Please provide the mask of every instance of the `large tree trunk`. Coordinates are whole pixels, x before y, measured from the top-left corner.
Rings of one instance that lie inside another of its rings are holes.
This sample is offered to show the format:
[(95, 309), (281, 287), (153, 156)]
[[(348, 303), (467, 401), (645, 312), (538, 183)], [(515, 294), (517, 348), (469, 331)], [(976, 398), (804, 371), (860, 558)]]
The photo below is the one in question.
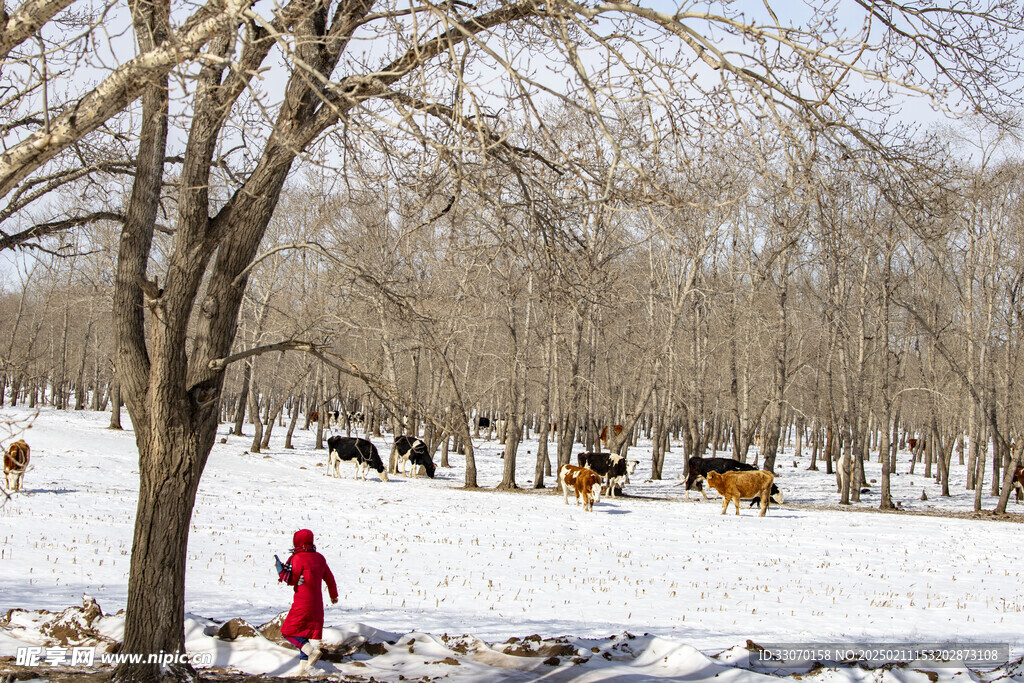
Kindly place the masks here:
[[(163, 425), (162, 429), (137, 431), (137, 442), (140, 458), (140, 487), (131, 560), (124, 637), (120, 652), (131, 654), (184, 653), (184, 581), (188, 535), (197, 488), (216, 433), (215, 404), (197, 412), (180, 388), (161, 387), (160, 394), (170, 394), (165, 405), (154, 405), (153, 423)], [(163, 672), (155, 665), (121, 665), (115, 672), (115, 679), (121, 681), (150, 681), (165, 677), (179, 679), (191, 677), (189, 665), (170, 665)]]

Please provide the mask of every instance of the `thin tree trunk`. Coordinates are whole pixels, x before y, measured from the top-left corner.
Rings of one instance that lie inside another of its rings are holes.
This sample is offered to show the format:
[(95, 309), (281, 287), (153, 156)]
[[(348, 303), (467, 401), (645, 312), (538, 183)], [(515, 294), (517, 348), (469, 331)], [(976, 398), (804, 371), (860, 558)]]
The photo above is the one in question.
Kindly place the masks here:
[(254, 427), (254, 437), (249, 452), (257, 454), (261, 452), (261, 447), (263, 432), (263, 425), (260, 417), (259, 392), (256, 380), (253, 378), (250, 385), (250, 390), (248, 399), (249, 403), (249, 412), (251, 421)]
[(107, 429), (116, 430), (122, 430), (121, 417), (121, 407), (122, 403), (120, 387), (120, 383), (115, 370), (111, 383), (110, 396), (111, 394), (111, 418)]
[(237, 436), (244, 436), (244, 419), (248, 404), (252, 367), (251, 362), (243, 362), (243, 372), (242, 383), (234, 419), (234, 425), (231, 433)]
[(290, 420), (286, 435), (284, 447), (286, 449), (294, 449), (292, 442), (293, 434), (297, 425), (298, 419), (300, 412), (300, 402), (297, 396), (292, 396), (291, 401)]

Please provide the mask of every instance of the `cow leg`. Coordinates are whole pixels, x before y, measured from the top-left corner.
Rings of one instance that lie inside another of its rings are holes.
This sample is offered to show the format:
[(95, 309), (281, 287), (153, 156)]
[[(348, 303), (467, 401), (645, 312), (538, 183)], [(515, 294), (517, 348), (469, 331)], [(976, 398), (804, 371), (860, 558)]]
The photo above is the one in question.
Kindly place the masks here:
[(735, 514), (738, 516), (740, 513), (740, 497), (738, 494), (733, 500), (735, 508)]
[(564, 503), (568, 505), (568, 487), (564, 479), (561, 483), (563, 493)]
[(722, 515), (726, 515), (730, 500), (726, 497), (725, 497), (723, 493), (723, 502)]

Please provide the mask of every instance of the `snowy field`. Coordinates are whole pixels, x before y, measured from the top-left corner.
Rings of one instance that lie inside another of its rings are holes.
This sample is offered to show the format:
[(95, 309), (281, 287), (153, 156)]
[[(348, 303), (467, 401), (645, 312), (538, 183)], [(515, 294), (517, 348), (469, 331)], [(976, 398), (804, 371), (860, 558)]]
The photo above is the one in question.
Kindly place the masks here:
[[(777, 459), (778, 483), (787, 500), (760, 519), (753, 508), (722, 516), (720, 503), (684, 499), (681, 447), (667, 455), (666, 480), (650, 483), (650, 446), (643, 443), (629, 453), (641, 463), (623, 498), (602, 500), (590, 514), (548, 492), (461, 491), (464, 462), (453, 452), (451, 469), (438, 469), (437, 478), (354, 481), (352, 464), (342, 463), (344, 479), (326, 477), (326, 452), (313, 450), (315, 432), (295, 431), (295, 450), (283, 450), (284, 428), (277, 427), (269, 451), (248, 455), (252, 426), (249, 435), (215, 445), (198, 494), (188, 554), (186, 609), (190, 617), (189, 650), (215, 652), (217, 666), (253, 673), (288, 674), (296, 652), (259, 638), (227, 644), (204, 634), (214, 622), (238, 618), (259, 626), (288, 608), (292, 591), (275, 580), (273, 554), (286, 555), (295, 529), (309, 527), (339, 582), (340, 601), (326, 610), (326, 646), (357, 634), (401, 642), (388, 653), (317, 664), (322, 673), (374, 677), (378, 680), (443, 676), (466, 680), (546, 680), (761, 679), (744, 667), (746, 640), (761, 643), (880, 642), (884, 643), (967, 642), (1008, 643), (1015, 658), (1024, 650), (1024, 572), (1015, 549), (1024, 528), (1013, 522), (819, 509), (837, 502), (834, 476), (807, 471), (809, 452), (798, 462), (789, 451)], [(125, 605), (137, 481), (137, 457), (132, 433), (106, 431), (109, 415), (43, 410), (23, 436), (33, 448), (25, 485), (0, 511), (0, 615), (13, 608), (60, 611), (91, 595), (110, 616)], [(907, 473), (910, 454), (902, 453), (892, 495), (906, 509), (972, 510), (973, 493), (963, 490), (964, 469), (954, 455), (953, 498), (943, 499), (935, 481)], [(539, 658), (508, 657), (492, 644), (533, 634), (548, 639), (567, 635), (579, 652), (541, 666)], [(43, 616), (23, 613), (0, 628), (0, 657), (12, 657), (19, 646), (48, 644), (33, 625)], [(500, 445), (476, 440), (479, 484), (492, 488), (501, 477)], [(537, 444), (534, 439), (520, 447), (518, 484), (530, 488)], [(0, 420), (27, 420), (30, 412), (4, 408)], [(854, 507), (877, 508), (876, 486)], [(102, 628), (116, 639), (119, 617), (106, 616)], [(862, 680), (842, 670), (828, 674), (845, 680)], [(1018, 666), (999, 675), (1024, 680)], [(877, 463), (868, 463), (868, 479), (878, 479)], [(1024, 506), (1011, 502), (1012, 517), (1020, 517)], [(383, 458), (391, 446), (377, 439)]]

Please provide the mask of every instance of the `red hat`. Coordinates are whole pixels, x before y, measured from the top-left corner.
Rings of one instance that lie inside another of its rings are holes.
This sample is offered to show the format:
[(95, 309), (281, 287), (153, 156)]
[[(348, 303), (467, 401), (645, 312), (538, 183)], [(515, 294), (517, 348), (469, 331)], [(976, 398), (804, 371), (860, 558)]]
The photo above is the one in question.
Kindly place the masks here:
[(293, 534), (293, 550), (297, 551), (302, 550), (314, 549), (314, 540), (313, 531), (306, 529), (301, 529)]

